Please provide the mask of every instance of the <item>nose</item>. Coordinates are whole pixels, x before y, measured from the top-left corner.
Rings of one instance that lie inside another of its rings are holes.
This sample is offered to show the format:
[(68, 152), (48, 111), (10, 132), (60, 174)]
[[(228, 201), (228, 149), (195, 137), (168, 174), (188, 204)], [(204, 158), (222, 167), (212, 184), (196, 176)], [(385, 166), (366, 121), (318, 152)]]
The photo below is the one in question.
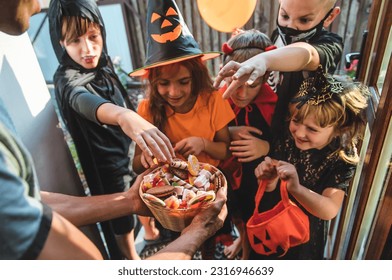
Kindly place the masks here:
[(173, 83), (171, 83), (168, 90), (168, 95), (171, 97), (175, 97), (179, 95), (179, 90), (177, 86)]
[(90, 40), (86, 39), (82, 40), (82, 49), (83, 53), (88, 54), (92, 51), (93, 47), (93, 46)]
[(237, 88), (236, 92), (236, 96), (238, 97), (242, 97), (246, 96), (246, 87), (244, 86), (239, 86), (241, 87)]
[(298, 30), (298, 28), (294, 22), (294, 21), (290, 19), (286, 21), (287, 23), (286, 27), (291, 28), (297, 30)]
[(297, 126), (295, 132), (294, 132), (296, 137), (301, 139), (305, 139), (306, 137), (306, 128), (305, 126), (300, 124), (300, 125)]

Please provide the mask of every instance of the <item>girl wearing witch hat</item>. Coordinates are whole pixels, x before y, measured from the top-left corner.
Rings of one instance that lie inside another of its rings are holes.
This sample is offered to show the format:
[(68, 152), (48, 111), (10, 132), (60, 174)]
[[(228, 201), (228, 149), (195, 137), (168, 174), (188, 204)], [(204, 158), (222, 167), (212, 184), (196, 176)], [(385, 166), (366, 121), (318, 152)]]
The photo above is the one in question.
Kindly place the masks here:
[[(149, 1), (147, 16), (147, 52), (145, 66), (129, 74), (134, 77), (142, 77), (147, 79), (147, 98), (141, 101), (138, 108), (138, 113), (156, 126), (168, 136), (174, 147), (176, 156), (186, 160), (190, 154), (197, 156), (198, 160), (216, 166), (230, 155), (228, 148), (231, 141), (227, 124), (234, 118), (234, 114), (228, 102), (222, 99), (221, 94), (212, 87), (212, 80), (204, 61), (219, 56), (220, 52), (202, 52), (186, 25), (175, 1)], [(139, 173), (145, 170), (146, 166), (144, 155), (140, 149), (136, 149), (133, 165), (134, 170)]]

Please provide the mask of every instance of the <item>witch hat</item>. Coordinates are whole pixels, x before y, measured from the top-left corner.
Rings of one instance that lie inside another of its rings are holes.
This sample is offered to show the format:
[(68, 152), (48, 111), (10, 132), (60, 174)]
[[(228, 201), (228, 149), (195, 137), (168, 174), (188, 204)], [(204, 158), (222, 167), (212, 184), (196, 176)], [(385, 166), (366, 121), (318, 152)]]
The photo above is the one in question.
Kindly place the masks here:
[(135, 70), (128, 75), (133, 77), (145, 75), (150, 68), (156, 67), (179, 62), (188, 59), (200, 56), (204, 60), (217, 57), (222, 53), (218, 52), (202, 52), (194, 38), (190, 32), (181, 14), (175, 1), (167, 0), (148, 0), (146, 27), (147, 25), (147, 49), (145, 66)]

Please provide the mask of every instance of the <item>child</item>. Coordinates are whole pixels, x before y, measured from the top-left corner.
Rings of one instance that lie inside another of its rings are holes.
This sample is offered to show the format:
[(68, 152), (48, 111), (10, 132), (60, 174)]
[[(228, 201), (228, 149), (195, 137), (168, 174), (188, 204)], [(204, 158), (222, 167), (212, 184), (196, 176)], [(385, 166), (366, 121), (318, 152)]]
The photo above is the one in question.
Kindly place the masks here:
[(332, 74), (335, 70), (341, 58), (343, 46), (342, 38), (336, 34), (325, 30), (340, 13), (340, 8), (334, 6), (337, 0), (279, 0), (280, 4), (277, 21), (278, 27), (270, 38), (278, 48), (269, 52), (264, 52), (242, 63), (230, 62), (221, 69), (213, 86), (218, 86), (224, 77), (233, 76), (233, 81), (222, 97), (227, 98), (234, 93), (235, 89), (246, 82), (249, 86), (260, 77), (264, 76), (268, 71), (272, 72), (268, 82), (278, 95), (278, 100), (272, 122), (273, 139), (279, 136), (283, 129), (287, 114), (289, 101), (298, 90), (301, 83), (308, 75), (308, 71), (315, 71), (320, 63), (325, 71)]
[[(327, 221), (333, 219), (339, 212), (351, 180), (354, 174), (358, 158), (356, 144), (363, 131), (365, 123), (363, 112), (367, 105), (368, 91), (365, 87), (339, 81), (324, 72), (320, 65), (314, 76), (304, 81), (289, 107), (289, 122), (286, 128), (291, 136), (280, 138), (275, 149), (270, 156), (279, 161), (275, 161), (268, 157), (256, 168), (255, 174), (258, 179), (269, 180), (266, 190), (275, 194), (275, 201), (263, 197), (259, 207), (259, 211), (265, 211), (272, 208), (279, 199), (280, 194), (278, 184), (279, 180), (287, 180), (287, 189), (293, 200), (308, 214), (310, 221), (310, 239), (307, 243), (291, 248), (284, 257), (288, 259), (323, 259), (324, 248), (326, 243)], [(257, 255), (253, 252), (251, 258), (264, 258), (265, 256)], [(266, 258), (273, 258), (277, 256), (270, 256)]]
[[(146, 151), (146, 160), (152, 162), (152, 151), (162, 161), (170, 160), (173, 154), (172, 148), (169, 140), (155, 127), (136, 114), (124, 89), (115, 74), (106, 50), (104, 25), (96, 2), (91, 0), (83, 1), (59, 1), (55, 0), (50, 2), (49, 17), (52, 44), (60, 64), (54, 76), (56, 98), (61, 114), (74, 141), (86, 180), (93, 195), (120, 192), (129, 187), (134, 177), (130, 164), (129, 152), (131, 147), (132, 139)], [(135, 249), (133, 232), (134, 224), (134, 216), (126, 216), (111, 221), (111, 226), (115, 234), (115, 238), (123, 255), (129, 259), (140, 259)]]
[[(220, 160), (226, 159), (229, 154), (228, 148), (230, 140), (227, 124), (235, 117), (228, 102), (223, 100), (219, 92), (214, 91), (209, 73), (204, 61), (211, 58), (217, 57), (220, 53), (202, 53), (192, 35), (189, 31), (179, 11), (175, 1), (166, 1), (157, 5), (151, 0), (148, 5), (147, 20), (147, 29), (148, 37), (146, 61), (145, 66), (129, 74), (134, 77), (142, 76), (148, 79), (147, 98), (139, 104), (138, 113), (156, 126), (167, 135), (174, 146), (176, 156), (186, 160), (190, 154), (197, 156), (198, 160), (217, 166)], [(133, 165), (134, 170), (139, 173), (150, 167), (145, 161), (140, 149), (136, 149)], [(175, 40), (168, 40), (164, 42), (156, 38), (156, 33), (173, 32), (173, 28), (182, 30)], [(161, 30), (164, 25), (166, 29)]]
[[(227, 102), (223, 100), (218, 92), (213, 91), (212, 84), (207, 68), (200, 58), (192, 58), (176, 63), (151, 68), (148, 75), (149, 85), (148, 98), (143, 100), (139, 105), (138, 110), (139, 114), (154, 124), (169, 137), (173, 144), (176, 156), (185, 160), (192, 154), (196, 156), (200, 162), (205, 162), (215, 166), (229, 155), (228, 147), (230, 142), (229, 131), (227, 125), (234, 115)], [(134, 169), (138, 174), (145, 170), (142, 164), (144, 160), (140, 149), (136, 149), (133, 165)]]
[[(218, 166), (219, 162), (229, 156), (230, 135), (227, 124), (235, 117), (228, 102), (222, 99), (221, 94), (213, 88), (212, 81), (204, 60), (218, 56), (220, 53), (202, 53), (193, 37), (189, 31), (174, 1), (166, 1), (158, 4), (154, 1), (149, 1), (147, 17), (147, 34), (148, 42), (146, 66), (131, 73), (130, 76), (143, 76), (148, 79), (147, 98), (141, 101), (138, 107), (138, 113), (156, 126), (168, 136), (173, 145), (177, 157), (187, 160), (189, 155), (195, 155), (200, 162), (208, 163), (214, 166)], [(133, 168), (138, 174), (150, 167), (144, 159), (144, 154), (137, 147), (133, 163)], [(163, 42), (158, 40), (155, 36), (158, 32), (166, 34), (174, 32), (173, 28), (182, 30), (176, 39)]]
[[(221, 163), (220, 168), (226, 172), (230, 185), (233, 189), (233, 200), (239, 205), (233, 205), (232, 214), (239, 232), (239, 236), (232, 245), (224, 249), (225, 255), (230, 259), (234, 259), (242, 248), (242, 259), (247, 259), (249, 248), (245, 231), (245, 224), (252, 214), (255, 206), (254, 199), (257, 189), (257, 180), (253, 173), (255, 169), (269, 151), (269, 142), (271, 137), (270, 127), (277, 96), (271, 89), (264, 78), (260, 78), (254, 84), (241, 86), (230, 97), (229, 101), (236, 117), (229, 125), (232, 140), (230, 148), (232, 153), (232, 157)], [(228, 42), (223, 45), (222, 49), (224, 53), (223, 62), (223, 66), (230, 61), (242, 62), (258, 54), (271, 50), (275, 48), (269, 38), (264, 34), (259, 31), (253, 29), (245, 31), (237, 31), (237, 35), (233, 36)]]

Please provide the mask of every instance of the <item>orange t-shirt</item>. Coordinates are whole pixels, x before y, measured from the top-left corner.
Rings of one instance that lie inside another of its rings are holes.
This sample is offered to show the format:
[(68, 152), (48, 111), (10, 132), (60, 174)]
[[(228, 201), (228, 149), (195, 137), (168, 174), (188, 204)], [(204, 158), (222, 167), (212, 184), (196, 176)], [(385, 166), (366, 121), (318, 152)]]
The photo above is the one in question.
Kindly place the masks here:
[[(235, 116), (227, 100), (223, 100), (220, 93), (215, 91), (210, 94), (199, 94), (194, 106), (190, 111), (184, 114), (180, 113), (174, 113), (172, 109), (168, 106), (166, 106), (166, 114), (168, 118), (164, 132), (170, 140), (174, 146), (178, 142), (183, 139), (191, 136), (202, 137), (208, 140), (213, 141), (215, 133), (227, 125)], [(152, 122), (152, 116), (148, 109), (149, 103), (149, 99), (143, 99), (138, 107), (138, 114), (150, 122)], [(197, 157), (200, 162), (205, 162), (215, 166), (219, 165), (219, 160), (214, 159), (204, 152), (197, 156)], [(179, 154), (178, 157), (182, 158)]]

